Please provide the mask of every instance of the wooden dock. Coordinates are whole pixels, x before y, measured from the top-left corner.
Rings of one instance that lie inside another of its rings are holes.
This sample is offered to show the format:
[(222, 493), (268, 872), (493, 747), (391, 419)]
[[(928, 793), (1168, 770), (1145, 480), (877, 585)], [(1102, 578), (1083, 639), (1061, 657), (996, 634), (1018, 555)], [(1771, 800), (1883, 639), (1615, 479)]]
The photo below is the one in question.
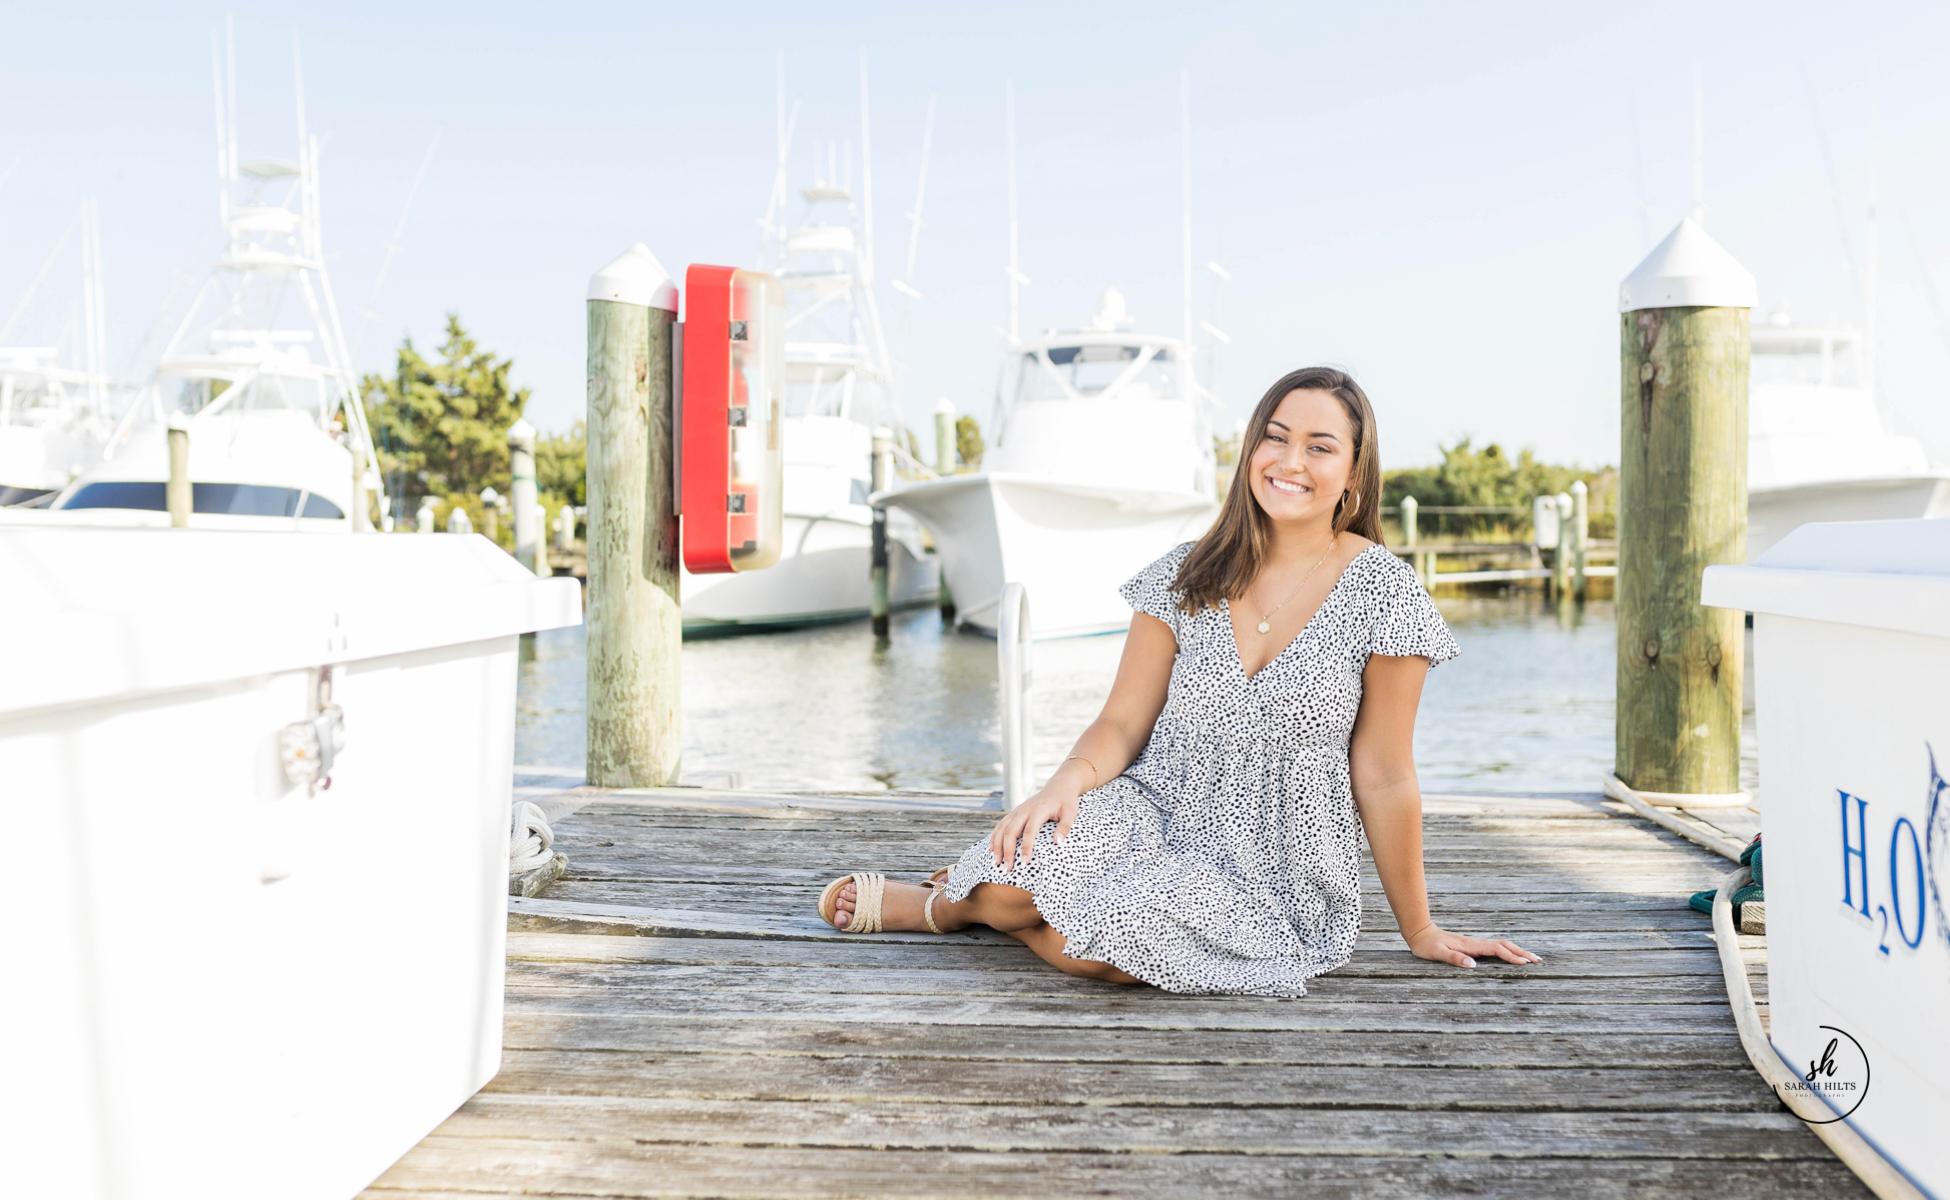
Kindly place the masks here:
[[(995, 815), (978, 796), (762, 796), (672, 789), (556, 797), (558, 841), (569, 871), (535, 899), (511, 899), (505, 1059), (500, 1075), (371, 1187), (372, 1200), (468, 1196), (736, 1197), (1297, 1196), (1851, 1197), (1869, 1193), (1775, 1098), (1747, 1063), (1730, 1016), (1708, 918), (1685, 907), (1689, 892), (1716, 884), (1728, 863), (1595, 799), (1430, 798), (1426, 857), (1437, 919), (1470, 932), (1509, 935), (1545, 956), (1542, 965), (1460, 971), (1415, 960), (1402, 949), (1370, 868), (1364, 938), (1348, 967), (1317, 980), (1305, 1000), (1184, 996), (1065, 977), (999, 934), (839, 936), (811, 915), (818, 886), (853, 867), (920, 879), (986, 831)], [(1763, 940), (1746, 938), (1749, 964), (1763, 962)]]

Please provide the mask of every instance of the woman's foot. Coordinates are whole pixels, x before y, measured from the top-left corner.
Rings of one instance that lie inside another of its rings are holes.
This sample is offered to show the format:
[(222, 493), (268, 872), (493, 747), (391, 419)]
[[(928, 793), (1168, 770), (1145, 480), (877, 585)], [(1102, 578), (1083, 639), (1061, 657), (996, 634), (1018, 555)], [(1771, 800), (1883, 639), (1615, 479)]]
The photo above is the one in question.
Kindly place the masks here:
[[(923, 910), (930, 895), (936, 889), (922, 885), (888, 880), (885, 885), (882, 903), (882, 928), (889, 931), (929, 931)], [(840, 890), (836, 898), (832, 923), (837, 929), (846, 930), (851, 922), (855, 905), (856, 884), (850, 880)], [(953, 918), (951, 911), (955, 906), (942, 899), (935, 902), (932, 914), (936, 925), (943, 932), (964, 928), (970, 922)]]

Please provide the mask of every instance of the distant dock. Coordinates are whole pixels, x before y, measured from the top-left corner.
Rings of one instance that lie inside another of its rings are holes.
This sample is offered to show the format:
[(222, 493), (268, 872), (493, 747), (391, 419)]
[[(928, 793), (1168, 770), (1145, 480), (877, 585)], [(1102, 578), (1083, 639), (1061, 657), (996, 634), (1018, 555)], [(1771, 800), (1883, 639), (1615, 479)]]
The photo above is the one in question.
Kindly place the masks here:
[[(1867, 1196), (1860, 1182), (1775, 1099), (1749, 1064), (1734, 1029), (1708, 918), (1685, 907), (1688, 893), (1720, 882), (1724, 860), (1595, 798), (1428, 798), (1428, 876), (1438, 916), (1474, 933), (1511, 935), (1546, 956), (1536, 967), (1488, 963), (1469, 973), (1412, 959), (1399, 945), (1371, 868), (1363, 940), (1349, 966), (1315, 981), (1305, 1000), (1180, 995), (1064, 977), (994, 933), (840, 935), (812, 915), (818, 886), (847, 869), (875, 867), (917, 880), (988, 829), (996, 802), (980, 794), (857, 795), (582, 789), (554, 793), (568, 874), (534, 899), (511, 899), (505, 1060), (500, 1076), (382, 1177), (367, 1196), (1064, 1196)], [(1765, 1012), (1764, 939), (1740, 939)]]

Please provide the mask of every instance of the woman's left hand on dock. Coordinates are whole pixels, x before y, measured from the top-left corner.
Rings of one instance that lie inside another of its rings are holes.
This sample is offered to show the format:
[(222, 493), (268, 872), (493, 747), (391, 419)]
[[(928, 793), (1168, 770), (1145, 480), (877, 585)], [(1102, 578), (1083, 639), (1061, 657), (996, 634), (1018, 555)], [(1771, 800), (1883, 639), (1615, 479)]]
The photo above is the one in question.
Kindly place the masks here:
[(1478, 957), (1492, 956), (1513, 964), (1527, 964), (1540, 963), (1542, 958), (1507, 940), (1493, 940), (1448, 932), (1435, 925), (1431, 925), (1407, 939), (1411, 951), (1418, 958), (1448, 963), (1465, 968), (1474, 968)]

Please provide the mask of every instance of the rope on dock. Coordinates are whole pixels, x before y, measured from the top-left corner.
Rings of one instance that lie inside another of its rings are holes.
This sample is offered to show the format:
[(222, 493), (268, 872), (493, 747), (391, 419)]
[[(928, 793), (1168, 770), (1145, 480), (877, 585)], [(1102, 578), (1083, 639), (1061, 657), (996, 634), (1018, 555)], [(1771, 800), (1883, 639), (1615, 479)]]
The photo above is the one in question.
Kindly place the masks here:
[(1689, 821), (1675, 813), (1664, 811), (1648, 802), (1636, 791), (1624, 783), (1614, 774), (1608, 774), (1603, 785), (1604, 795), (1625, 804), (1639, 815), (1703, 847), (1737, 862), (1746, 847), (1745, 842), (1711, 832), (1697, 823)]
[(1880, 1200), (1925, 1200), (1924, 1194), (1813, 1094), (1795, 1086), (1801, 1081), (1780, 1059), (1763, 1029), (1742, 958), (1733, 919), (1732, 894), (1753, 879), (1744, 865), (1728, 875), (1715, 896), (1712, 915), (1714, 933), (1730, 1003), (1742, 1045), (1752, 1065), (1794, 1115), (1802, 1119)]
[(541, 808), (530, 801), (519, 801), (513, 806), (509, 869), (510, 874), (519, 874), (544, 866), (552, 859), (553, 832)]

